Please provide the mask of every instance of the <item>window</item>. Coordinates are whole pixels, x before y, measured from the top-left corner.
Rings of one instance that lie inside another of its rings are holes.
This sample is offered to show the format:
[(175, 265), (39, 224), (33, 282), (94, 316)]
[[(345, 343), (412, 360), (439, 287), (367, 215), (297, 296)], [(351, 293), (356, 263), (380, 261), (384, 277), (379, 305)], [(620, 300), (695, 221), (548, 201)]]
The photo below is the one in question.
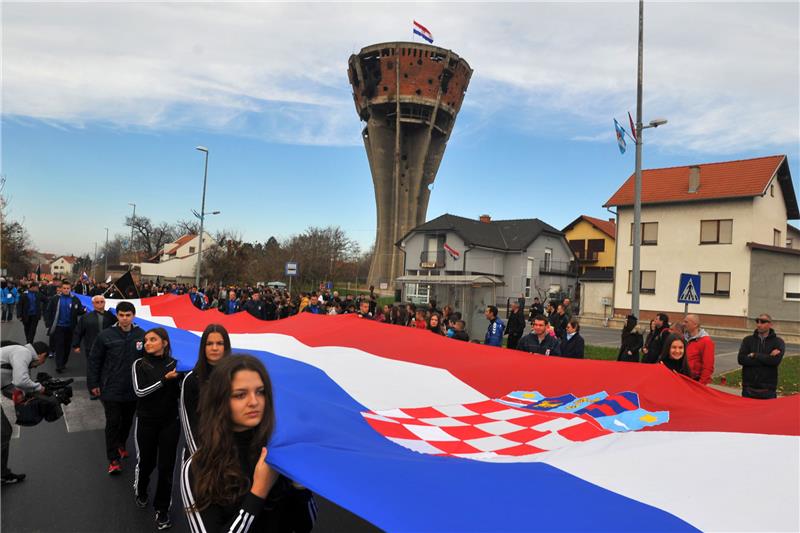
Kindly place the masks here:
[(196, 252), (195, 247), (191, 246), (189, 248), (189, 253), (191, 254)]
[[(641, 245), (657, 245), (658, 229), (658, 222), (649, 222), (647, 223), (641, 223), (642, 236)], [(634, 224), (631, 222), (631, 233), (630, 244), (633, 245)]]
[(528, 256), (527, 261), (524, 293), (526, 298), (531, 298), (531, 289), (533, 273), (534, 263), (534, 259)]
[[(647, 294), (655, 294), (656, 271), (644, 271), (640, 271), (640, 293)], [(628, 293), (633, 292), (631, 291), (632, 283), (632, 271), (629, 269), (628, 282)]]
[(784, 274), (784, 300), (800, 301), (800, 274)]
[(569, 243), (570, 247), (578, 259), (583, 259), (585, 251), (585, 245), (586, 241), (582, 239), (579, 240), (570, 240)]
[(781, 240), (781, 231), (776, 229), (774, 229), (773, 247), (774, 246), (781, 246), (782, 241)]
[(725, 220), (702, 220), (700, 226), (700, 244), (730, 244), (732, 241), (732, 224), (733, 222), (730, 218)]
[(701, 295), (718, 296), (722, 296), (726, 297), (730, 296), (730, 284), (731, 274), (728, 272), (700, 272), (701, 282)]
[(774, 184), (771, 184), (770, 187), (770, 196), (773, 197), (774, 197)]
[(599, 253), (605, 251), (605, 239), (589, 239), (587, 245), (587, 259), (593, 260), (597, 259)]
[(545, 248), (544, 255), (544, 270), (545, 272), (549, 272), (551, 271), (552, 263), (552, 249), (548, 248)]
[(430, 286), (426, 284), (408, 283), (410, 284), (406, 284), (406, 298), (415, 304), (429, 304)]

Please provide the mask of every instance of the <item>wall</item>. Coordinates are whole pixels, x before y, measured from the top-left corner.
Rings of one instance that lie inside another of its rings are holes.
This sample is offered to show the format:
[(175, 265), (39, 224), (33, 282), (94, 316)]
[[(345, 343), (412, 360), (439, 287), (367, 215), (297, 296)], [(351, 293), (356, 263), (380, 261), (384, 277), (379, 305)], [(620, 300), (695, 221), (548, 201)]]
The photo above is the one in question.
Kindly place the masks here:
[[(640, 294), (640, 309), (644, 311), (675, 313), (683, 312), (684, 305), (676, 302), (680, 273), (715, 272), (731, 272), (730, 297), (702, 295), (700, 304), (690, 306), (690, 310), (699, 314), (745, 317), (748, 311), (748, 292), (750, 280), (750, 254), (746, 243), (754, 239), (753, 227), (761, 222), (754, 219), (753, 199), (724, 201), (642, 206), (642, 222), (658, 222), (658, 243), (654, 246), (641, 246), (641, 270), (656, 270), (656, 294)], [(628, 272), (631, 268), (633, 248), (630, 244), (630, 226), (633, 220), (633, 208), (620, 206), (618, 219), (617, 264), (615, 271), (614, 305), (616, 314), (624, 314), (631, 306), (631, 295), (628, 291)], [(733, 219), (732, 244), (700, 244), (700, 220)]]
[[(420, 257), (425, 248), (426, 234), (421, 232), (414, 233), (403, 242), (405, 254), (404, 274), (409, 270), (419, 270), (419, 274), (425, 274), (428, 270), (420, 268)], [(456, 234), (452, 232), (435, 232), (431, 231), (429, 235), (445, 235), (445, 242), (451, 247), (460, 253), (459, 259), (454, 259), (445, 252), (445, 266), (439, 270), (443, 272), (445, 270), (463, 272), (464, 256), (467, 248), (461, 238)]]
[(612, 312), (612, 306), (605, 307), (602, 303), (602, 298), (607, 298), (611, 301), (613, 290), (613, 281), (582, 281), (581, 286), (580, 313), (581, 317), (588, 316), (595, 316), (602, 317), (611, 316)]
[(576, 240), (603, 239), (605, 242), (605, 251), (598, 253), (598, 262), (586, 263), (583, 266), (607, 268), (613, 268), (615, 259), (615, 240), (585, 220), (581, 220), (565, 233), (567, 241)]
[[(784, 197), (779, 183), (774, 178), (767, 187), (765, 196), (756, 197), (753, 201), (753, 214), (752, 241), (761, 244), (774, 245), (773, 231), (777, 229), (781, 232), (781, 247), (785, 246), (787, 221), (787, 212)], [(770, 194), (770, 185), (774, 185), (773, 190), (774, 196)]]
[(750, 282), (751, 288), (749, 302), (749, 326), (755, 328), (752, 320), (762, 313), (767, 313), (773, 318), (777, 329), (796, 333), (800, 332), (800, 301), (790, 301), (784, 299), (784, 275), (789, 273), (800, 274), (800, 255), (753, 249), (751, 253), (751, 277)]

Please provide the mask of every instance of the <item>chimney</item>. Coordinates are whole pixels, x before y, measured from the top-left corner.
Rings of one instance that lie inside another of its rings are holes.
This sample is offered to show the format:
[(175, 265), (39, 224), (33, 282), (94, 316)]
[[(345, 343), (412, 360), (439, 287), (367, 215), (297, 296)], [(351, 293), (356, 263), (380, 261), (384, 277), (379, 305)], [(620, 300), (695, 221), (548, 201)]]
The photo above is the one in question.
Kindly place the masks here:
[(608, 221), (612, 223), (615, 223), (615, 218), (608, 218)]
[(479, 217), (480, 222), (485, 223), (490, 223), (491, 221), (491, 216), (487, 214), (484, 214)]
[(689, 180), (688, 193), (695, 193), (699, 190), (700, 186), (700, 166), (689, 166)]

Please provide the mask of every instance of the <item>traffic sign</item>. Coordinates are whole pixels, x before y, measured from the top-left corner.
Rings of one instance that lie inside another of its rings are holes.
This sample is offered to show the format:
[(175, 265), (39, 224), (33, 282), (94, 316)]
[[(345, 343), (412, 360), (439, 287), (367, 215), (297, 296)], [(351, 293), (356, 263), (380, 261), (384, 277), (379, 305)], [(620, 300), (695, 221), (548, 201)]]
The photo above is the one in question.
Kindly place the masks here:
[(688, 304), (699, 304), (700, 302), (701, 279), (700, 275), (683, 273), (680, 276), (678, 295), (678, 302)]
[(298, 265), (296, 262), (287, 262), (285, 266), (285, 272), (286, 276), (293, 277), (297, 275)]

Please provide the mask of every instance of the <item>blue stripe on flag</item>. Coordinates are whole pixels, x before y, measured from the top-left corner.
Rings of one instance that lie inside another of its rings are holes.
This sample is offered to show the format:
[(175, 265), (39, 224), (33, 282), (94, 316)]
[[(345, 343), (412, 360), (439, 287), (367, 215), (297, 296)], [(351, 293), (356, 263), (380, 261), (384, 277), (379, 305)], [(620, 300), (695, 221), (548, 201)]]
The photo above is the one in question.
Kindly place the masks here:
[(414, 30), (413, 28), (413, 33), (421, 37), (431, 44), (433, 43), (433, 39), (415, 28)]

